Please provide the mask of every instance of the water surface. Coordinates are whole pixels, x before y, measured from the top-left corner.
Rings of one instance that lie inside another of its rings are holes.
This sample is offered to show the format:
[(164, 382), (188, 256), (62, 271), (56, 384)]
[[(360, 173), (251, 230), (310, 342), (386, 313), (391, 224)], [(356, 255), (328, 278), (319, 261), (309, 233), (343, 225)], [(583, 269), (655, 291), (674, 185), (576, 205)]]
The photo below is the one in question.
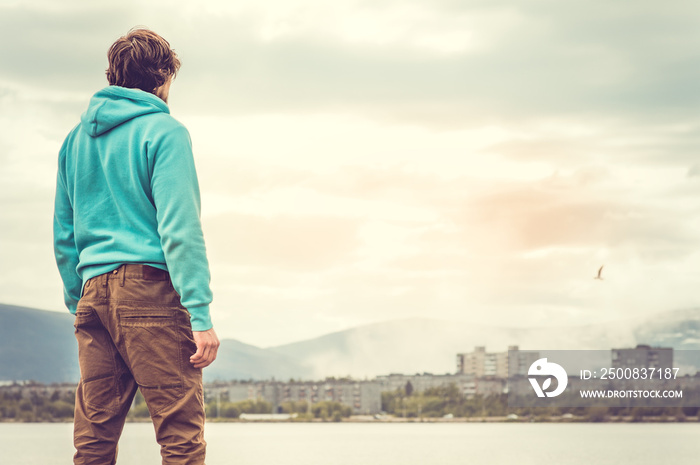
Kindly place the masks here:
[[(700, 461), (700, 423), (641, 424), (531, 423), (321, 423), (207, 423), (205, 436), (208, 442), (207, 465), (427, 465), (501, 464), (538, 465), (549, 463), (573, 465), (646, 465), (671, 463), (675, 465), (696, 464)], [(72, 424), (22, 424), (0, 423), (0, 465), (63, 465), (72, 463)], [(160, 463), (159, 448), (151, 425), (147, 423), (128, 423), (125, 428), (120, 445), (118, 465), (151, 465)]]

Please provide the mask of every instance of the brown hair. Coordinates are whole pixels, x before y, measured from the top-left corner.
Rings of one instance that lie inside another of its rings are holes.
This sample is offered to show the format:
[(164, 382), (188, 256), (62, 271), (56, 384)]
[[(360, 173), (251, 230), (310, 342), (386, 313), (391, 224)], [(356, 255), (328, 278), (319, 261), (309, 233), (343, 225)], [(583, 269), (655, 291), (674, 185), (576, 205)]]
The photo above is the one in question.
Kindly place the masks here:
[(136, 88), (152, 93), (157, 88), (163, 85), (171, 76), (175, 77), (180, 67), (179, 59), (166, 40), (154, 32), (144, 28), (132, 28), (126, 35), (118, 39), (110, 48), (108, 52), (109, 67), (106, 71), (107, 78), (110, 85), (132, 88)]

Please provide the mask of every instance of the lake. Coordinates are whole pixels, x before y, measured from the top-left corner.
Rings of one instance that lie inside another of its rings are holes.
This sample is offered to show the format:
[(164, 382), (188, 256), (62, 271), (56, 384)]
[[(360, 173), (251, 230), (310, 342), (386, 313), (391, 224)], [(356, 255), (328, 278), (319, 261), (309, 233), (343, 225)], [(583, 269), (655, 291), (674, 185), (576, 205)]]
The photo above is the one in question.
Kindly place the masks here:
[[(208, 445), (207, 465), (427, 465), (501, 464), (540, 465), (547, 463), (574, 465), (605, 465), (697, 464), (700, 456), (700, 423), (564, 423), (254, 423), (207, 423), (205, 435)], [(0, 465), (64, 465), (72, 463), (72, 424), (0, 423)], [(127, 423), (120, 444), (118, 465), (160, 465), (159, 449), (150, 423)]]

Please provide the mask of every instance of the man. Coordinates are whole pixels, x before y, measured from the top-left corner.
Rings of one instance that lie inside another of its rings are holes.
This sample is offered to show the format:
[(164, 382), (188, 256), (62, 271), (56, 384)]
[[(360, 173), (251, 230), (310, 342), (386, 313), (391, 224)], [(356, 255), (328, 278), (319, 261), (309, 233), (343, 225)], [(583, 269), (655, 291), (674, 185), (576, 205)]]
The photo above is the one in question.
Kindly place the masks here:
[(181, 64), (166, 40), (147, 29), (133, 29), (109, 48), (107, 77), (110, 85), (94, 94), (79, 124), (68, 135), (60, 149), (54, 217), (54, 251), (64, 285), (65, 303), (75, 318), (81, 378), (76, 394), (74, 429), (75, 464), (115, 464), (118, 439), (137, 388), (141, 391), (151, 415), (164, 464), (203, 464), (205, 455), (202, 369), (215, 361), (219, 342), (210, 319), (210, 277), (200, 219), (200, 198), (189, 134), (183, 125), (170, 116), (167, 102), (171, 83)]

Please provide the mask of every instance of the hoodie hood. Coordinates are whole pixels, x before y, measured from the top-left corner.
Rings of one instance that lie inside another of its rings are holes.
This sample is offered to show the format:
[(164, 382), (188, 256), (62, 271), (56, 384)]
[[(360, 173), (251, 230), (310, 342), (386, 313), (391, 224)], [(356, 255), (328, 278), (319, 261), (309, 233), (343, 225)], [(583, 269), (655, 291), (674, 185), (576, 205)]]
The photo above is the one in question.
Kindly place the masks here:
[(161, 112), (169, 114), (169, 109), (166, 103), (155, 95), (138, 89), (115, 86), (109, 86), (97, 92), (91, 99), (87, 111), (81, 115), (81, 124), (86, 133), (93, 137), (97, 137), (107, 132), (117, 126), (136, 117), (148, 114)]

